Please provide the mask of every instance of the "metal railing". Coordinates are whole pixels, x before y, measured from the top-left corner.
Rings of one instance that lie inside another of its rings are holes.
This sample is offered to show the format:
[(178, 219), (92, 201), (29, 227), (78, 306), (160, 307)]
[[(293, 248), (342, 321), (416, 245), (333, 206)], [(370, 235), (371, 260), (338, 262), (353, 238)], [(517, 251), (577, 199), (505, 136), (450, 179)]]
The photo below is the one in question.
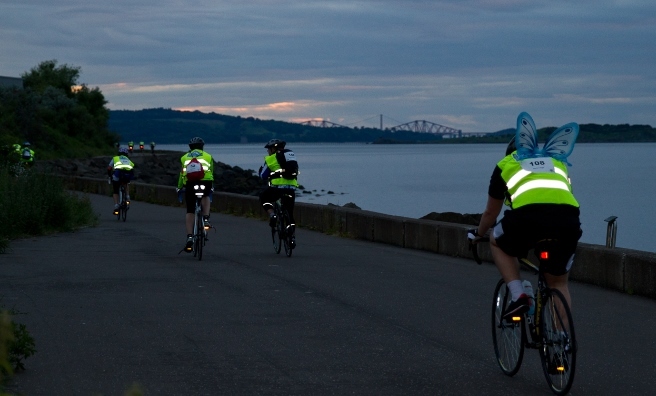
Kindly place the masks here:
[(616, 223), (617, 216), (611, 216), (603, 220), (608, 223), (607, 226), (606, 247), (610, 248), (614, 248), (615, 246), (617, 231), (617, 221)]

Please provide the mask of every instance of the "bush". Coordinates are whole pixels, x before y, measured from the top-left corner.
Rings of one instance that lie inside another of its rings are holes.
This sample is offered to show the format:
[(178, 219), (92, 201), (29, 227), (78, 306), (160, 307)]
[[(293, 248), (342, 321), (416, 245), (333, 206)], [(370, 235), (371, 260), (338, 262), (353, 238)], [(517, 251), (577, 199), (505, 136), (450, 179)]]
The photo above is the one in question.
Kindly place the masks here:
[(0, 166), (0, 205), (3, 209), (0, 213), (0, 244), (0, 254), (5, 252), (11, 239), (26, 236), (42, 235), (58, 231), (71, 231), (82, 226), (97, 224), (97, 217), (94, 213), (88, 198), (79, 196), (65, 190), (62, 181), (56, 177), (28, 170), (16, 173), (10, 166)]

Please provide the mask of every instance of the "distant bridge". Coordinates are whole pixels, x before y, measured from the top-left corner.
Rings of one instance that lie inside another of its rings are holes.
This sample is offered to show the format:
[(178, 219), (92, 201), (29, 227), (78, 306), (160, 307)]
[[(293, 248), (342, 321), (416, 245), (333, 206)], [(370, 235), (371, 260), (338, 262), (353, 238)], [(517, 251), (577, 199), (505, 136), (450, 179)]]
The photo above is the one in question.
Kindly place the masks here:
[[(445, 126), (424, 120), (416, 120), (414, 121), (402, 124), (386, 129), (392, 132), (401, 131), (406, 131), (422, 133), (428, 133), (440, 135), (444, 137), (459, 138), (469, 134), (463, 134), (462, 130), (460, 130)], [(310, 120), (299, 123), (305, 125), (324, 128), (351, 128), (351, 127), (334, 123), (326, 120)], [(383, 130), (383, 122), (382, 115), (380, 115), (380, 129)]]
[(410, 122), (406, 123), (390, 128), (391, 132), (400, 131), (407, 131), (423, 133), (427, 133), (438, 134), (443, 136), (454, 137), (462, 137), (462, 131), (456, 129), (431, 122), (424, 120), (417, 120)]
[(300, 123), (301, 125), (305, 125), (324, 128), (349, 128), (349, 127), (324, 120), (310, 120)]

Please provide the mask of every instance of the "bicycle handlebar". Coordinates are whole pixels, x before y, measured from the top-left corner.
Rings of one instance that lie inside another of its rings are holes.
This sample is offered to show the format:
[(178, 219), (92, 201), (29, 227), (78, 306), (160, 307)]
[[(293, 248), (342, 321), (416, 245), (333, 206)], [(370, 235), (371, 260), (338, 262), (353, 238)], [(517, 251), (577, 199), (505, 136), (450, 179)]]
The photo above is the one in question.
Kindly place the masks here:
[[(539, 272), (539, 267), (532, 263), (528, 258), (524, 257), (517, 257), (520, 264), (536, 272)], [(482, 261), (478, 254), (477, 244), (474, 244), (472, 240), (468, 238), (469, 240), (469, 249), (472, 253), (473, 257), (477, 264), (481, 265)], [(490, 242), (490, 237), (486, 235), (482, 237), (478, 237), (477, 241), (478, 243), (485, 242)], [(472, 230), (468, 230), (468, 232)]]
[[(469, 249), (472, 253), (473, 257), (477, 264), (481, 265), (482, 264), (482, 260), (480, 258), (478, 254), (477, 244), (474, 244), (472, 240), (470, 238), (469, 243)], [(481, 242), (489, 242), (489, 237), (482, 237), (478, 239), (479, 244)]]

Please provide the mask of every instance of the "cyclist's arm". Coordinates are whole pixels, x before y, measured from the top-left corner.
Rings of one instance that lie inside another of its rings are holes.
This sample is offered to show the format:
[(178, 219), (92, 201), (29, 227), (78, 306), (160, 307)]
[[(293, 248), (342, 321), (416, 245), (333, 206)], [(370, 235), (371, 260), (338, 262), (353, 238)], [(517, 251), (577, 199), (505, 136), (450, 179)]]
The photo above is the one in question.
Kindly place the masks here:
[(491, 196), (488, 196), (486, 207), (482, 215), (478, 228), (478, 235), (482, 236), (486, 234), (491, 227), (496, 223), (497, 218), (500, 213), (503, 206), (503, 200), (498, 199)]
[(479, 235), (484, 236), (490, 228), (494, 226), (503, 206), (505, 194), (507, 190), (505, 182), (501, 176), (501, 169), (497, 166), (496, 166), (491, 176), (488, 191), (488, 198), (485, 209), (483, 213), (477, 229)]
[(107, 173), (108, 177), (111, 177), (113, 170), (113, 168), (114, 162), (113, 157), (109, 164), (107, 168)]

